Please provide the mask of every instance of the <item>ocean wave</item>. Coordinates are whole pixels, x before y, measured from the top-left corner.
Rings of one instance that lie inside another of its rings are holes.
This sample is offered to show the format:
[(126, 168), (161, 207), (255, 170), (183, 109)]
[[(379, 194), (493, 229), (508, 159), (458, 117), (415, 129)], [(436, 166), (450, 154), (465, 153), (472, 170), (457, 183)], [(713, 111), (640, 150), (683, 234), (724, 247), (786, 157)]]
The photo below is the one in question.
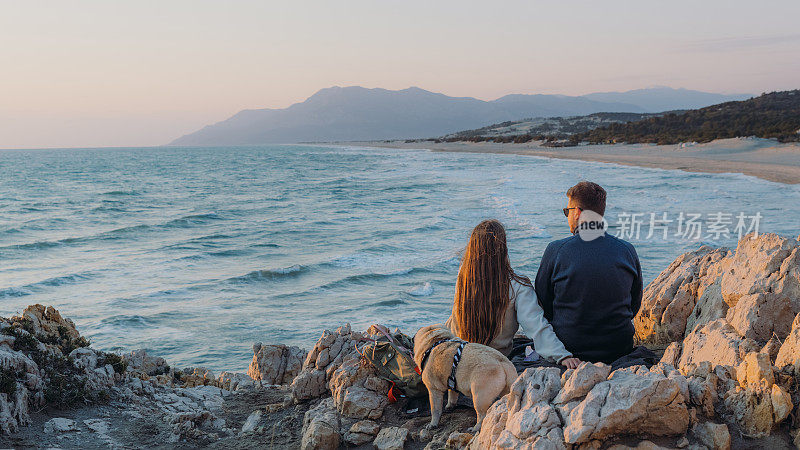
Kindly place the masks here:
[(0, 255), (5, 250), (41, 250), (53, 248), (65, 245), (71, 245), (89, 242), (95, 240), (112, 240), (117, 239), (122, 235), (128, 235), (133, 233), (154, 230), (174, 228), (189, 228), (195, 225), (204, 223), (211, 220), (223, 220), (220, 216), (215, 213), (190, 215), (158, 224), (141, 224), (125, 226), (108, 231), (86, 236), (62, 238), (64, 239), (38, 241), (22, 244), (18, 244), (0, 247)]
[(49, 278), (44, 280), (22, 286), (0, 289), (0, 298), (15, 297), (20, 297), (30, 295), (40, 291), (44, 288), (74, 284), (94, 277), (95, 272), (88, 271), (86, 272), (75, 273), (67, 275)]
[(0, 298), (10, 298), (21, 297), (33, 294), (34, 292), (27, 289), (11, 287), (11, 288), (0, 289)]
[(376, 273), (374, 272), (347, 276), (320, 286), (320, 289), (327, 290), (350, 285), (366, 285), (374, 281), (384, 280), (390, 278), (400, 276), (420, 274), (427, 274), (431, 273), (431, 269), (423, 267), (415, 267), (402, 269), (388, 273)]
[[(242, 256), (251, 253), (252, 251), (248, 249), (236, 248), (228, 249), (216, 251), (210, 251), (202, 252), (173, 259), (172, 261), (192, 261), (210, 258), (222, 258)], [(185, 247), (186, 250), (196, 250), (193, 248), (189, 247)]]
[[(195, 250), (202, 247), (213, 247), (217, 248), (223, 244), (218, 244), (216, 241), (234, 239), (240, 236), (238, 236), (227, 234), (217, 233), (213, 234), (194, 238), (170, 244), (157, 248), (158, 251), (165, 250)], [(253, 247), (258, 247), (258, 244), (254, 244)]]
[[(105, 239), (110, 237), (115, 238), (121, 234), (127, 234), (134, 232), (174, 228), (187, 228), (199, 224), (215, 220), (223, 220), (220, 216), (214, 213), (189, 215), (167, 221), (167, 222), (151, 224), (139, 224), (122, 227), (105, 232), (78, 239), (84, 239), (89, 240), (94, 238)], [(207, 239), (210, 237), (197, 238), (200, 239)]]
[(233, 277), (223, 280), (224, 282), (233, 283), (246, 283), (262, 281), (270, 281), (281, 280), (289, 278), (294, 278), (309, 272), (310, 270), (309, 266), (299, 265), (292, 265), (292, 266), (281, 268), (253, 271), (241, 276)]
[(162, 303), (165, 298), (170, 297), (178, 297), (185, 298), (193, 292), (204, 289), (205, 286), (201, 284), (194, 284), (175, 288), (144, 290), (131, 296), (110, 297), (107, 301), (109, 306), (118, 308), (141, 307), (144, 305), (154, 305)]
[[(365, 286), (374, 282), (378, 282), (396, 277), (409, 276), (420, 274), (428, 275), (440, 272), (439, 270), (431, 267), (410, 267), (382, 273), (370, 272), (345, 276), (304, 291), (298, 291), (280, 295), (273, 298), (295, 298), (300, 296), (316, 294), (322, 291), (354, 286)], [(280, 269), (254, 271), (247, 274), (222, 280), (225, 283), (249, 283), (267, 281), (278, 281), (295, 278), (312, 273), (317, 269), (330, 267), (329, 262), (305, 266), (300, 264)]]
[(251, 252), (249, 249), (243, 248), (236, 248), (232, 249), (229, 249), (217, 251), (209, 252), (204, 253), (209, 256), (216, 257), (232, 257), (239, 256), (247, 254)]
[(406, 292), (410, 295), (416, 297), (429, 296), (434, 293), (434, 289), (430, 282), (426, 282)]
[(281, 246), (277, 244), (271, 243), (256, 243), (258, 244), (253, 244), (252, 247), (267, 248), (280, 248)]
[(69, 284), (73, 284), (81, 281), (90, 279), (94, 276), (94, 272), (86, 271), (88, 272), (77, 273), (56, 277), (50, 278), (34, 284), (29, 286), (39, 285), (51, 287), (54, 286), (59, 286)]
[(71, 237), (53, 240), (46, 240), (38, 241), (22, 244), (18, 244), (0, 247), (0, 255), (3, 251), (14, 250), (42, 250), (54, 248), (67, 245), (71, 245), (83, 243), (95, 240), (103, 240), (116, 239), (121, 234), (126, 234), (134, 232), (146, 230), (152, 226), (142, 224), (123, 227), (108, 231), (92, 235), (76, 237)]
[(381, 301), (368, 305), (371, 307), (389, 307), (402, 305), (407, 303), (401, 299), (392, 299), (394, 300), (389, 300)]
[(379, 237), (413, 236), (419, 234), (430, 233), (445, 230), (445, 218), (441, 218), (434, 223), (419, 225), (419, 226), (395, 230), (386, 230), (376, 231), (375, 235)]
[(37, 241), (29, 243), (21, 244), (17, 244), (6, 246), (0, 247), (0, 255), (2, 255), (4, 250), (39, 250), (46, 249), (59, 246), (68, 241), (68, 239), (63, 239), (61, 240), (57, 240), (51, 241), (47, 240), (43, 241)]
[(432, 191), (441, 189), (447, 186), (445, 183), (437, 182), (432, 183), (421, 183), (405, 184), (393, 186), (389, 186), (379, 189), (379, 192), (408, 192), (416, 190)]
[(489, 199), (490, 207), (497, 212), (498, 219), (511, 229), (508, 233), (514, 238), (549, 238), (550, 236), (539, 224), (526, 218), (519, 210), (517, 206), (518, 202), (504, 196), (498, 195), (490, 195)]
[(332, 267), (347, 268), (381, 268), (386, 267), (393, 268), (399, 266), (397, 257), (394, 255), (402, 254), (403, 250), (402, 248), (386, 244), (382, 244), (376, 246), (368, 247), (346, 255), (340, 256), (326, 263)]
[(126, 226), (104, 232), (94, 235), (75, 239), (81, 239), (90, 240), (96, 238), (105, 239), (111, 237), (115, 237), (120, 234), (126, 234), (134, 232), (144, 231), (149, 229), (153, 227), (152, 225), (144, 224), (139, 224), (135, 225)]
[(141, 195), (141, 193), (135, 190), (114, 190), (112, 191), (104, 192), (98, 195), (117, 196), (136, 196)]
[(109, 327), (136, 328), (148, 328), (154, 325), (154, 321), (147, 317), (134, 314), (121, 314), (103, 318), (100, 322), (100, 327)]
[(21, 230), (37, 230), (35, 231), (51, 230), (54, 228), (61, 227), (69, 221), (65, 218), (61, 217), (48, 217), (44, 218), (39, 218), (27, 220), (20, 223), (18, 229)]
[(181, 217), (180, 218), (171, 220), (159, 226), (161, 227), (168, 228), (174, 227), (185, 228), (215, 220), (222, 220), (222, 217), (215, 213), (208, 213), (206, 214), (201, 214), (189, 215)]
[(103, 205), (105, 206), (99, 206), (92, 209), (91, 212), (97, 213), (112, 212), (128, 212), (128, 209), (124, 207), (114, 206), (107, 206)]

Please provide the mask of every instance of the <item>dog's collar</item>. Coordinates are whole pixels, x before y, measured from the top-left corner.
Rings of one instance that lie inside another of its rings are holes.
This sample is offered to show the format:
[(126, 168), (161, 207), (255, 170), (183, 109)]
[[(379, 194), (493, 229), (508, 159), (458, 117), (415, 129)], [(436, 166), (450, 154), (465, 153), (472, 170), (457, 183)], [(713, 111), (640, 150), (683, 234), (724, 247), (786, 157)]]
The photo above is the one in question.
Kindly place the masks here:
[(439, 345), (446, 342), (456, 342), (460, 344), (454, 355), (453, 363), (450, 376), (448, 378), (448, 389), (456, 390), (457, 387), (455, 375), (463, 350), (467, 342), (459, 339), (443, 339), (436, 342), (424, 352), (420, 365), (420, 374), (423, 372), (428, 358), (433, 349)]

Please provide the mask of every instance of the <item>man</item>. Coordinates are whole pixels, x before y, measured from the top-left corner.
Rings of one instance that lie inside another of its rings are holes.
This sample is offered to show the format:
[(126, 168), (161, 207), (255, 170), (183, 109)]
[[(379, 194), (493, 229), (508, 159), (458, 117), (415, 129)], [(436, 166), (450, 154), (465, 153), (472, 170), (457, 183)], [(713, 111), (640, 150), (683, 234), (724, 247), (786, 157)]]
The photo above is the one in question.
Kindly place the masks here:
[(579, 228), (581, 223), (593, 217), (598, 218), (604, 215), (606, 206), (606, 191), (596, 183), (583, 181), (567, 190), (568, 204), (564, 211), (573, 236), (550, 243), (544, 252), (535, 282), (535, 289), (546, 318), (550, 321), (557, 336), (575, 357), (585, 361), (611, 363), (632, 352), (634, 331), (632, 320), (640, 308), (643, 287), (640, 263), (634, 246), (605, 232), (595, 238), (582, 237)]

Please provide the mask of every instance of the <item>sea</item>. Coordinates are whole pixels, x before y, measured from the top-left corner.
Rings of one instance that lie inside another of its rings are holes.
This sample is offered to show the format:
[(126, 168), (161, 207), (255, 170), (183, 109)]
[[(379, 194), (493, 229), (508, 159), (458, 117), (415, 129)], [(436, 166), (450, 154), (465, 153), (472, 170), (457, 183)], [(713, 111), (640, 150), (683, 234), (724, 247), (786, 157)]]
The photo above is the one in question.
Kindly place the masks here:
[(648, 283), (681, 254), (704, 245), (735, 247), (739, 234), (754, 230), (796, 237), (800, 220), (800, 186), (770, 182), (739, 174), (707, 174), (505, 154), (458, 153), (345, 146), (288, 145), (208, 148), (159, 147), (149, 148), (0, 150), (0, 315), (7, 317), (32, 304), (52, 305), (72, 320), (97, 349), (122, 353), (143, 347), (176, 367), (203, 366), (215, 370), (245, 371), (252, 356), (252, 342), (283, 343), (310, 349), (323, 330), (349, 323), (357, 330), (379, 322), (413, 335), (419, 327), (448, 319), (460, 258), (472, 228), (483, 219), (498, 218), (507, 228), (511, 264), (518, 273), (534, 278), (546, 244), (570, 235), (561, 209), (566, 206), (565, 190), (580, 180), (596, 181), (608, 191), (608, 231), (635, 244)]

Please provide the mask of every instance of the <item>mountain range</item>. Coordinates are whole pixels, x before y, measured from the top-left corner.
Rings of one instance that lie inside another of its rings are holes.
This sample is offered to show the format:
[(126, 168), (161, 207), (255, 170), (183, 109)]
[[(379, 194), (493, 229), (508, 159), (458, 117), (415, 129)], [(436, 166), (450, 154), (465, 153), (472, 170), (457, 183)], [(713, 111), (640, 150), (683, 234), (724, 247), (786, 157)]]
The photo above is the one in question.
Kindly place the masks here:
[(561, 117), (578, 116), (601, 112), (627, 112), (642, 113), (681, 109), (693, 109), (724, 102), (750, 98), (749, 94), (727, 95), (664, 87), (659, 87), (621, 92), (594, 93), (581, 96), (510, 94), (489, 102), (470, 97), (453, 97), (414, 87), (396, 91), (378, 88), (370, 89), (357, 86), (323, 88), (304, 101), (282, 109), (258, 109), (244, 110), (225, 120), (174, 140), (170, 145), (199, 146), (252, 145), (256, 144), (427, 138), (506, 121), (537, 117)]

